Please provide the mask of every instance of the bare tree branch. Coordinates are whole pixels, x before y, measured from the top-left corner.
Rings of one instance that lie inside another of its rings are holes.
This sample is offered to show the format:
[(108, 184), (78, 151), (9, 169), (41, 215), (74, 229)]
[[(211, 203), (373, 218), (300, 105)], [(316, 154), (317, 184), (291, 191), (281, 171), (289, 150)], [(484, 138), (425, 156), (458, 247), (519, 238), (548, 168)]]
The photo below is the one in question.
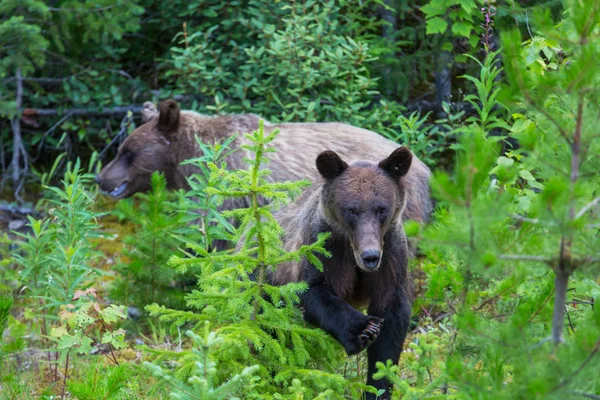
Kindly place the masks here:
[(46, 137), (51, 134), (54, 130), (69, 118), (73, 115), (70, 113), (68, 113), (64, 116), (50, 128), (43, 134), (38, 146), (38, 151), (41, 155), (41, 150), (45, 141)]
[[(114, 145), (117, 141), (122, 142), (126, 136), (128, 130), (131, 125), (132, 119), (129, 114), (125, 114), (127, 115), (122, 119), (120, 126), (120, 130), (98, 155), (96, 164), (101, 161), (105, 154), (108, 149)], [(92, 169), (93, 171), (95, 168), (95, 164)]]
[(583, 216), (586, 212), (600, 203), (600, 196), (598, 196), (589, 203), (584, 206), (576, 215), (575, 218), (577, 219)]
[(128, 106), (107, 107), (101, 108), (89, 108), (51, 109), (38, 109), (28, 108), (23, 110), (23, 116), (29, 117), (44, 116), (55, 116), (69, 114), (72, 116), (112, 116), (125, 114), (129, 111), (135, 113), (139, 113), (143, 108), (142, 106), (134, 105)]
[(583, 397), (591, 399), (600, 400), (600, 395), (593, 394), (584, 392), (579, 390), (575, 390), (571, 392), (573, 393)]
[(498, 257), (499, 259), (508, 260), (529, 261), (537, 261), (541, 262), (550, 263), (552, 262), (552, 259), (547, 257), (542, 256), (528, 255), (499, 255)]
[(12, 214), (23, 214), (21, 215), (37, 214), (38, 212), (33, 208), (26, 207), (22, 207), (15, 205), (0, 203), (0, 211)]
[(600, 261), (600, 257), (585, 257), (587, 258), (579, 259), (575, 259), (575, 263), (578, 265), (585, 264), (599, 263)]
[(107, 6), (94, 8), (64, 8), (48, 7), (48, 10), (54, 12), (77, 12), (81, 13), (100, 12), (116, 7), (118, 5), (111, 5)]
[(524, 217), (520, 215), (516, 214), (511, 214), (510, 217), (519, 221), (524, 222), (535, 224), (540, 224), (540, 220), (539, 219), (535, 219)]

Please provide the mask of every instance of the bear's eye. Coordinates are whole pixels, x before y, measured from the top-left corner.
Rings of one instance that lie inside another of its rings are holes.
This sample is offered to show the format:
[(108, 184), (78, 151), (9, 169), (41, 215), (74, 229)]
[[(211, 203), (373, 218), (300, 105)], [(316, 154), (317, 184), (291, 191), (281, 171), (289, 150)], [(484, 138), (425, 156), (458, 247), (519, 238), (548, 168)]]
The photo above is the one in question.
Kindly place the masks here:
[(385, 207), (379, 207), (376, 209), (376, 213), (378, 217), (385, 217), (387, 215), (388, 209)]
[(125, 150), (122, 154), (123, 159), (129, 164), (133, 163), (134, 155), (131, 151), (128, 150)]
[(348, 209), (347, 207), (347, 212), (349, 215), (354, 217), (358, 215), (359, 212), (357, 208), (353, 207), (349, 207)]

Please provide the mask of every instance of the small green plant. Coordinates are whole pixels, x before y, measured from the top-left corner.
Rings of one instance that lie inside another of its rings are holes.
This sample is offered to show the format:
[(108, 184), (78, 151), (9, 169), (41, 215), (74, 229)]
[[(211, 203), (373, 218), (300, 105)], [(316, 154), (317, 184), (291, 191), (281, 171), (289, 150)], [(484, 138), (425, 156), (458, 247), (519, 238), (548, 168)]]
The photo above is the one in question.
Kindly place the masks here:
[(82, 173), (79, 160), (74, 164), (69, 164), (62, 183), (62, 187), (47, 187), (49, 197), (47, 204), (49, 217), (48, 228), (45, 232), (51, 236), (51, 252), (48, 257), (47, 269), (42, 273), (46, 300), (45, 308), (57, 309), (69, 303), (77, 290), (91, 284), (92, 277), (103, 272), (93, 267), (93, 261), (99, 255), (93, 250), (92, 240), (100, 237), (97, 219), (100, 215), (92, 210), (94, 199), (87, 189), (92, 183), (93, 175)]
[(214, 382), (217, 372), (218, 365), (212, 360), (211, 353), (212, 348), (219, 345), (222, 341), (215, 333), (209, 331), (209, 324), (206, 320), (201, 337), (188, 330), (187, 335), (192, 339), (194, 347), (188, 362), (193, 362), (193, 368), (189, 373), (189, 378), (185, 382), (165, 371), (160, 367), (148, 362), (143, 363), (154, 376), (165, 382), (170, 389), (170, 395), (173, 399), (182, 400), (193, 400), (198, 399), (207, 400), (229, 398), (238, 394), (242, 394), (251, 392), (255, 380), (253, 376), (259, 369), (257, 365), (246, 367), (238, 374), (230, 377), (217, 387)]
[(121, 400), (136, 397), (127, 397), (127, 393), (128, 379), (132, 378), (133, 369), (125, 365), (104, 365), (100, 363), (97, 363), (87, 366), (80, 376), (75, 379), (70, 380), (67, 384), (67, 388), (71, 396), (79, 400)]
[[(152, 316), (180, 325), (187, 322), (196, 329), (209, 320), (222, 341), (211, 353), (219, 367), (212, 384), (218, 386), (249, 365), (259, 365), (254, 389), (245, 398), (297, 398), (300, 392), (313, 399), (326, 389), (330, 398), (343, 398), (345, 392), (356, 397), (365, 384), (347, 381), (335, 372), (335, 367), (340, 365), (340, 347), (323, 331), (306, 327), (298, 306), (298, 293), (306, 289), (306, 283), (295, 283), (280, 287), (269, 285), (268, 272), (280, 263), (306, 257), (318, 266), (319, 262), (314, 253), (326, 253), (322, 246), (328, 235), (321, 235), (316, 243), (293, 252), (284, 251), (281, 239), (283, 232), (271, 213), (272, 207), (284, 203), (294, 196), (298, 195), (307, 182), (267, 183), (266, 176), (270, 171), (261, 167), (266, 161), (266, 155), (274, 150), (268, 146), (278, 132), (265, 136), (262, 120), (258, 130), (244, 136), (248, 143), (243, 149), (254, 154), (254, 158), (249, 160), (249, 170), (227, 171), (224, 165), (208, 164), (211, 172), (206, 193), (218, 199), (218, 203), (229, 197), (244, 197), (250, 199), (249, 207), (226, 212), (223, 216), (235, 218), (239, 223), (234, 240), (240, 241), (236, 253), (220, 252), (209, 252), (193, 243), (187, 245), (201, 256), (194, 258), (171, 257), (169, 264), (180, 272), (186, 272), (190, 267), (201, 266), (199, 288), (186, 297), (188, 306), (198, 313), (173, 311), (155, 304), (147, 307)], [(193, 360), (184, 351), (180, 358), (182, 365), (177, 378), (186, 381), (193, 370)], [(270, 199), (271, 205), (261, 207), (262, 199)], [(317, 370), (317, 365), (330, 371)]]
[[(13, 301), (11, 297), (0, 296), (0, 365), (9, 366), (9, 360), (12, 355), (17, 354), (26, 348), (27, 344), (24, 339), (18, 337), (8, 341), (4, 334), (7, 327), (11, 309), (13, 306)], [(13, 368), (9, 367), (0, 369), (0, 392), (3, 399), (6, 392), (6, 399), (15, 394), (15, 389), (18, 389), (21, 384)]]
[(61, 324), (51, 330), (50, 334), (57, 343), (57, 350), (73, 351), (78, 354), (87, 354), (94, 348), (99, 349), (100, 345), (106, 345), (109, 351), (105, 355), (114, 365), (120, 365), (113, 350), (125, 347), (124, 338), (125, 333), (123, 329), (114, 330), (111, 325), (122, 319), (126, 319), (125, 307), (112, 304), (102, 308), (95, 298), (96, 292), (94, 288), (89, 288), (84, 291), (77, 290), (73, 298), (73, 303), (67, 304), (59, 314)]
[(453, 113), (452, 114), (450, 104), (443, 102), (442, 107), (447, 116), (446, 118), (435, 120), (433, 124), (429, 123), (431, 112), (424, 115), (418, 112), (413, 112), (409, 116), (399, 115), (391, 127), (385, 129), (381, 132), (390, 139), (407, 146), (416, 154), (418, 154), (421, 160), (432, 168), (439, 163), (440, 154), (447, 150), (448, 145), (454, 129), (461, 121), (464, 115), (464, 111)]
[(103, 272), (92, 266), (98, 255), (93, 249), (92, 240), (99, 237), (98, 226), (96, 220), (99, 215), (91, 210), (94, 199), (92, 195), (85, 187), (91, 183), (93, 175), (82, 173), (79, 161), (74, 164), (69, 163), (61, 187), (47, 187), (47, 198), (41, 203), (48, 209), (48, 217), (40, 220), (29, 217), (30, 234), (19, 234), (24, 240), (19, 254), (15, 255), (15, 259), (22, 267), (20, 277), (27, 290), (24, 295), (28, 298), (33, 322), (38, 322), (43, 345), (51, 350), (47, 352), (47, 359), (52, 378), (55, 382), (60, 379), (59, 364), (64, 364), (63, 381), (63, 395), (66, 388), (69, 369), (69, 348), (59, 346), (52, 349), (48, 340), (54, 328), (58, 327), (56, 315), (70, 305), (76, 294), (90, 286), (93, 279)]
[(162, 303), (175, 308), (182, 308), (185, 279), (177, 275), (173, 270), (166, 267), (168, 256), (175, 252), (182, 243), (181, 236), (192, 237), (198, 233), (188, 227), (186, 221), (186, 208), (181, 194), (174, 195), (167, 191), (165, 177), (156, 171), (151, 177), (151, 192), (138, 194), (139, 203), (132, 200), (125, 200), (118, 203), (115, 213), (118, 217), (127, 219), (135, 225), (134, 232), (122, 239), (126, 245), (121, 262), (117, 264), (116, 269), (120, 273), (114, 286), (112, 294), (119, 301), (142, 310), (145, 305), (153, 302), (160, 298)]
[(19, 279), (16, 272), (12, 267), (14, 263), (11, 256), (11, 246), (15, 245), (14, 241), (10, 239), (7, 233), (0, 234), (0, 293), (7, 292), (16, 286)]
[[(203, 143), (201, 139), (196, 137), (197, 144), (204, 155), (200, 157), (186, 160), (181, 164), (192, 164), (200, 171), (191, 175), (187, 180), (190, 187), (186, 194), (188, 215), (186, 219), (193, 229), (198, 229), (202, 236), (201, 246), (207, 251), (213, 246), (216, 241), (231, 241), (234, 229), (230, 222), (219, 213), (217, 205), (218, 201), (217, 197), (211, 193), (207, 193), (206, 189), (209, 185), (210, 172), (209, 165), (222, 165), (227, 156), (236, 150), (230, 149), (229, 144), (235, 140), (236, 136), (234, 135), (221, 142), (213, 144)], [(191, 240), (183, 238), (188, 242)]]

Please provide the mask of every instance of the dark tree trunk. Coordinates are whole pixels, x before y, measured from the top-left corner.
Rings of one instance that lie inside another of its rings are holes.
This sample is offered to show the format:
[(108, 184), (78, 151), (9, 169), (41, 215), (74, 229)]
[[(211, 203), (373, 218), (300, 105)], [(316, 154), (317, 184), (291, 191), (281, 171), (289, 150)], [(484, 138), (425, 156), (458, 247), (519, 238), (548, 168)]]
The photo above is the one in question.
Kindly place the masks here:
[[(452, 60), (453, 58), (451, 53), (447, 51), (440, 51), (436, 61), (437, 66), (435, 83), (436, 95), (436, 101), (441, 110), (441, 106), (442, 102), (449, 102), (451, 98), (451, 80)], [(446, 115), (442, 110), (437, 113), (439, 117), (443, 117)]]
[[(16, 91), (16, 97), (15, 101), (16, 105), (16, 114), (11, 120), (11, 126), (13, 133), (13, 150), (11, 166), (12, 170), (12, 178), (14, 186), (17, 187), (21, 177), (21, 173), (20, 168), (23, 145), (21, 133), (20, 115), (21, 113), (23, 89), (21, 72), (20, 68), (17, 68), (15, 76), (17, 86)], [(26, 162), (25, 158), (23, 161)]]
[[(396, 0), (384, 0), (382, 5), (378, 6), (378, 15), (385, 23), (382, 28), (382, 37), (388, 42), (390, 47), (394, 48), (394, 42), (396, 37), (397, 27), (396, 12), (395, 14)], [(384, 66), (381, 72), (382, 78), (384, 85), (383, 89), (386, 96), (390, 97), (394, 95), (396, 91), (396, 83), (393, 79), (393, 72), (391, 66)]]

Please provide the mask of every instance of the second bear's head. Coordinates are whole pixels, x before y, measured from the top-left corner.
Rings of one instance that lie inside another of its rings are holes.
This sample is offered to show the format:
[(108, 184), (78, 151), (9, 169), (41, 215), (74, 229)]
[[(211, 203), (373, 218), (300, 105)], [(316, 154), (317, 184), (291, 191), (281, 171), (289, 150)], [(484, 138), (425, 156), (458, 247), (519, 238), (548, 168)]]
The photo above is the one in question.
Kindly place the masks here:
[(172, 100), (167, 100), (161, 103), (158, 112), (152, 103), (145, 103), (142, 118), (143, 124), (133, 131), (122, 143), (115, 158), (102, 169), (95, 179), (101, 190), (116, 199), (126, 198), (138, 192), (144, 192), (149, 190), (151, 186), (151, 174), (156, 171), (164, 173), (170, 188), (178, 188), (177, 180), (185, 182), (184, 178), (177, 176), (180, 159), (177, 159), (182, 150), (174, 147), (179, 145), (171, 146), (172, 137), (177, 136), (178, 131), (181, 124), (181, 115), (179, 104)]
[(407, 147), (399, 147), (388, 157), (378, 163), (359, 161), (349, 164), (344, 161), (333, 151), (322, 152), (317, 158), (316, 165), (319, 172), (325, 180), (322, 190), (321, 201), (324, 216), (331, 227), (334, 235), (345, 235), (351, 245), (358, 268), (368, 271), (374, 271), (379, 268), (383, 255), (385, 234), (391, 229), (397, 229), (396, 225), (405, 207), (406, 197), (404, 185), (401, 178), (406, 175), (411, 165), (412, 154)]

